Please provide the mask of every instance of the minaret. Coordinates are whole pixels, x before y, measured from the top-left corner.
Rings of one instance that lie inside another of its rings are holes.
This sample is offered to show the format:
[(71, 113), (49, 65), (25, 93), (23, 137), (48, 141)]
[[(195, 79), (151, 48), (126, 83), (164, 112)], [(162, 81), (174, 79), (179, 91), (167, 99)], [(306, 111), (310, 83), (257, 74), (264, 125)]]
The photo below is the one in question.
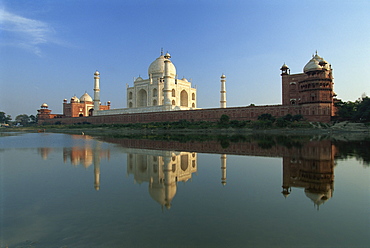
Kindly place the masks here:
[(221, 80), (221, 89), (220, 94), (221, 92), (220, 108), (226, 108), (226, 78), (225, 80), (226, 76), (223, 74), (222, 73)]
[(100, 188), (100, 150), (100, 144), (99, 142), (93, 150), (93, 154), (94, 172), (94, 187), (97, 192)]
[(221, 180), (222, 185), (226, 185), (226, 162), (227, 158), (226, 154), (222, 154), (221, 157), (221, 171), (222, 175), (221, 179), (222, 181)]
[(172, 171), (172, 167), (171, 158), (170, 154), (167, 154), (163, 156), (163, 164), (164, 184), (165, 190), (164, 192), (165, 202), (164, 206), (168, 209), (172, 208), (171, 207), (171, 201), (173, 197), (170, 192), (172, 187), (176, 187), (177, 186), (172, 184), (174, 184), (171, 179)]
[(94, 115), (100, 108), (100, 93), (99, 82), (100, 78), (99, 76), (100, 74), (97, 70), (94, 74), (94, 106)]
[(169, 63), (171, 63), (170, 59), (171, 57), (169, 53), (166, 53), (164, 57), (165, 58), (164, 63), (164, 86), (163, 90), (164, 98), (164, 105), (170, 106), (171, 104), (170, 96), (171, 96), (170, 82), (169, 67)]

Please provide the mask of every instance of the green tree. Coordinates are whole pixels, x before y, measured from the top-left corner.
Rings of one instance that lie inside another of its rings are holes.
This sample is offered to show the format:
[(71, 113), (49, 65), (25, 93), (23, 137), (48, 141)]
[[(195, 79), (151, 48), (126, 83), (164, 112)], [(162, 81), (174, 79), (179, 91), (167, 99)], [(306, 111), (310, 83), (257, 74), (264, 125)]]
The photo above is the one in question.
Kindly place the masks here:
[(19, 115), (15, 118), (15, 122), (20, 124), (21, 125), (26, 126), (28, 125), (30, 121), (30, 117), (26, 114), (21, 114), (23, 115)]
[(354, 102), (349, 101), (345, 102), (341, 101), (337, 102), (335, 105), (337, 108), (337, 114), (339, 118), (339, 120), (343, 120), (359, 122), (370, 122), (370, 98), (364, 95), (360, 98)]
[(292, 121), (299, 121), (303, 119), (303, 116), (301, 114), (297, 114), (297, 115), (292, 116)]
[(338, 109), (337, 111), (337, 115), (338, 115), (340, 120), (353, 120), (353, 118), (355, 114), (357, 109), (357, 104), (354, 102), (348, 101), (346, 102), (340, 101), (335, 104)]
[(270, 114), (266, 113), (264, 114), (263, 114), (259, 116), (258, 115), (258, 120), (263, 121), (269, 121), (273, 123), (274, 121), (275, 123), (275, 117), (274, 117)]
[(11, 117), (10, 115), (6, 115), (6, 113), (4, 112), (0, 112), (0, 123), (4, 123), (9, 124), (9, 121), (13, 119)]
[(35, 115), (31, 115), (29, 116), (30, 120), (30, 123), (35, 124), (33, 123), (37, 123), (37, 117), (33, 116)]
[(219, 126), (225, 126), (229, 125), (230, 121), (230, 119), (228, 115), (223, 114), (220, 118), (219, 124), (221, 125)]
[(357, 110), (354, 116), (354, 118), (356, 121), (365, 122), (370, 122), (370, 98), (368, 97), (363, 97), (362, 99), (358, 101)]

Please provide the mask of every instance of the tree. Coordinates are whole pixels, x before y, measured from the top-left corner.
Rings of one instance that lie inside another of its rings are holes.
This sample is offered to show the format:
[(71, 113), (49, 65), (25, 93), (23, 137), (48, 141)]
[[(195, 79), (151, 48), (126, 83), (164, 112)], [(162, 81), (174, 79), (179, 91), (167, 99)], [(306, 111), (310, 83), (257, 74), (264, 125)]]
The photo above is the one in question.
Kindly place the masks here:
[(341, 120), (352, 120), (357, 109), (357, 104), (353, 102), (350, 101), (346, 102), (340, 101), (335, 104), (338, 109), (337, 112), (337, 114)]
[(4, 123), (9, 124), (9, 121), (13, 119), (11, 117), (10, 115), (6, 115), (6, 113), (4, 112), (0, 112), (0, 123)]
[(30, 117), (26, 114), (21, 114), (23, 115), (18, 115), (15, 119), (16, 123), (20, 123), (19, 124), (24, 126), (28, 125), (29, 121), (30, 121)]
[(37, 117), (33, 116), (35, 115), (31, 115), (29, 116), (30, 122), (30, 123), (35, 124), (33, 123), (37, 123)]
[(223, 114), (220, 118), (219, 124), (222, 126), (227, 126), (229, 123), (230, 119), (228, 115)]
[(364, 95), (360, 98), (354, 102), (349, 101), (345, 102), (341, 101), (337, 102), (335, 106), (337, 107), (337, 116), (338, 114), (340, 120), (343, 120), (359, 122), (370, 122), (370, 98)]
[(274, 118), (271, 114), (265, 113), (266, 114), (261, 114), (263, 115), (258, 116), (258, 120), (263, 121), (271, 121), (272, 123), (275, 122), (275, 116)]
[(361, 122), (370, 122), (370, 98), (368, 97), (364, 97), (358, 102), (357, 111), (354, 116), (354, 119)]

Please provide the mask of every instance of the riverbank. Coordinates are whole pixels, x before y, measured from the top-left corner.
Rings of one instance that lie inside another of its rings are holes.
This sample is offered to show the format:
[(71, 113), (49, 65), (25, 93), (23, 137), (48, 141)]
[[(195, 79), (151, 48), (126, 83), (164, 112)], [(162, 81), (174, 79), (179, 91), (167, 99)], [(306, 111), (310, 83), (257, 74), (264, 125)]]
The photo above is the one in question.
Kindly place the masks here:
[(47, 126), (17, 127), (9, 128), (1, 128), (0, 132), (36, 132), (59, 133), (86, 135), (96, 136), (117, 135), (128, 136), (132, 135), (136, 136), (141, 135), (145, 136), (156, 135), (200, 135), (205, 136), (224, 135), (228, 136), (233, 135), (251, 135), (255, 134), (278, 135), (308, 135), (331, 136), (343, 140), (361, 140), (370, 138), (370, 126), (360, 123), (341, 122), (332, 125), (317, 123), (311, 123), (311, 128), (266, 128), (262, 129), (242, 128), (196, 128), (172, 128), (168, 129), (164, 128), (152, 128), (148, 127), (144, 128), (135, 128), (111, 126), (108, 125), (103, 127), (99, 126), (85, 125), (57, 126), (59, 125)]

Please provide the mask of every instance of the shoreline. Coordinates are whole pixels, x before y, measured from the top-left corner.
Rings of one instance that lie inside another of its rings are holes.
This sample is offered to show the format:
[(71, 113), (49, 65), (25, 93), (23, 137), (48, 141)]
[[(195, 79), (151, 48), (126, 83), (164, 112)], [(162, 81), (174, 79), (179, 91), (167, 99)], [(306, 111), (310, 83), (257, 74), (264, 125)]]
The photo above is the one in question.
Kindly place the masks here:
[(306, 136), (326, 136), (343, 140), (362, 140), (370, 138), (370, 127), (365, 125), (362, 123), (339, 123), (329, 127), (297, 128), (281, 128), (261, 129), (239, 128), (221, 128), (199, 129), (190, 129), (186, 128), (180, 129), (152, 129), (148, 128), (140, 129), (109, 127), (75, 127), (71, 128), (65, 127), (59, 128), (55, 127), (49, 128), (42, 128), (42, 126), (26, 127), (1, 128), (0, 133), (11, 132), (32, 132), (53, 133), (79, 134), (95, 136), (118, 135), (166, 135), (192, 135), (211, 136), (220, 135), (224, 136), (243, 135), (282, 135), (289, 136), (293, 135)]

